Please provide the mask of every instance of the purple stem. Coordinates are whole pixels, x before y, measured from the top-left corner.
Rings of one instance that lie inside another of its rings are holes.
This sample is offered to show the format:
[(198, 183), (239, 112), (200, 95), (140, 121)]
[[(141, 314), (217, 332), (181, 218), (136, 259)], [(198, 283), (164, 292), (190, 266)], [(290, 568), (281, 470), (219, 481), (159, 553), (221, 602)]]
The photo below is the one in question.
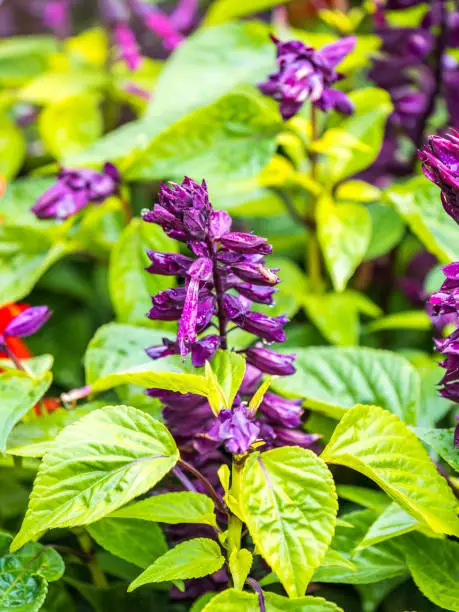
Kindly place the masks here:
[(226, 515), (227, 511), (223, 502), (221, 498), (212, 485), (208, 479), (198, 470), (190, 464), (182, 460), (179, 460), (178, 464), (183, 468), (192, 474), (204, 484), (215, 503), (219, 511)]
[(175, 466), (172, 471), (177, 478), (183, 485), (186, 489), (192, 492), (197, 492), (197, 491), (193, 484), (178, 466)]
[(7, 354), (9, 358), (14, 364), (16, 368), (16, 369), (29, 373), (29, 372), (26, 367), (22, 364), (21, 360), (13, 353), (6, 344), (2, 346), (2, 347)]
[(227, 350), (227, 343), (226, 320), (223, 307), (223, 300), (224, 292), (219, 271), (214, 244), (209, 239), (208, 246), (213, 265), (213, 278), (216, 295), (217, 305), (217, 313), (220, 341), (220, 346), (223, 350)]
[(255, 591), (258, 596), (258, 597), (260, 612), (266, 612), (266, 610), (263, 591), (262, 590), (260, 586), (256, 580), (252, 578), (247, 578), (246, 583)]

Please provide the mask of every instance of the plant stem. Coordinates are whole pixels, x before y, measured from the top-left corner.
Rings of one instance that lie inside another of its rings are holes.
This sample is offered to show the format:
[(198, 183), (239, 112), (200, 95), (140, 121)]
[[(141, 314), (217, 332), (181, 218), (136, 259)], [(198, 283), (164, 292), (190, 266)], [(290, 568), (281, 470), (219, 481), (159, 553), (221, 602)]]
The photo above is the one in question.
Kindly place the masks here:
[(89, 560), (87, 563), (94, 585), (99, 588), (104, 589), (108, 589), (108, 583), (104, 573), (97, 561), (94, 552), (92, 540), (87, 532), (82, 530), (82, 531), (75, 532), (77, 539), (82, 550), (87, 556)]
[(258, 595), (259, 605), (260, 612), (266, 612), (266, 610), (263, 591), (262, 590), (260, 586), (256, 580), (252, 578), (247, 578), (246, 582), (256, 593)]
[(178, 464), (187, 471), (188, 471), (192, 474), (204, 484), (210, 495), (214, 501), (219, 511), (227, 515), (227, 510), (224, 505), (223, 501), (210, 482), (200, 471), (190, 464), (182, 460), (179, 460)]
[(14, 364), (17, 369), (27, 373), (27, 374), (31, 375), (30, 371), (22, 362), (9, 348), (6, 344), (5, 344), (4, 348), (9, 358)]
[(216, 294), (217, 306), (217, 313), (220, 343), (220, 348), (226, 351), (227, 347), (226, 318), (224, 314), (223, 303), (224, 290), (223, 289), (220, 273), (219, 273), (215, 247), (212, 241), (208, 240), (208, 246), (213, 265), (213, 280)]
[[(228, 527), (228, 537), (227, 541), (228, 559), (233, 551), (239, 551), (241, 546), (242, 526), (242, 522), (238, 517), (231, 513), (229, 516)], [(236, 500), (240, 497), (241, 489), (241, 477), (243, 464), (240, 464), (233, 460), (232, 469), (231, 494)]]
[(191, 492), (197, 492), (197, 491), (193, 484), (178, 466), (175, 466), (172, 471), (177, 478), (186, 489)]
[[(317, 111), (315, 106), (311, 102), (311, 114), (310, 118), (311, 122), (311, 138), (313, 143), (317, 140), (319, 136), (318, 134), (318, 130)], [(310, 155), (311, 165), (311, 177), (315, 182), (317, 175), (317, 153), (311, 151)]]
[(307, 259), (308, 277), (310, 282), (310, 286), (313, 293), (320, 293), (322, 289), (321, 259), (320, 247), (315, 230), (310, 230), (308, 234), (307, 251)]

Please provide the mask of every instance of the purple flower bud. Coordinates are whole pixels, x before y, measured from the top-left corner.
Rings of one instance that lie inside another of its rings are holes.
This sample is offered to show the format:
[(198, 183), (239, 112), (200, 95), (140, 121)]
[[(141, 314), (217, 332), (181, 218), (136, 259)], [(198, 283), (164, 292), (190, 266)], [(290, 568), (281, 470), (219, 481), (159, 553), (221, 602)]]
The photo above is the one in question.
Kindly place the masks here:
[(203, 240), (206, 236), (208, 221), (208, 217), (205, 210), (189, 209), (184, 212), (183, 217), (183, 224), (186, 232), (195, 240)]
[(222, 301), (223, 305), (223, 311), (227, 319), (232, 320), (246, 313), (249, 308), (250, 304), (244, 300), (230, 294), (225, 294)]
[(283, 428), (279, 427), (275, 427), (273, 428), (276, 438), (274, 445), (278, 446), (291, 445), (305, 448), (309, 448), (315, 444), (322, 436), (318, 434), (311, 434), (300, 431), (301, 430)]
[(286, 339), (285, 333), (282, 327), (288, 321), (284, 316), (270, 317), (262, 313), (259, 313), (250, 311), (241, 315), (233, 320), (240, 328), (259, 337), (264, 339), (268, 342), (284, 342)]
[(224, 443), (226, 450), (233, 454), (243, 454), (247, 452), (252, 444), (258, 439), (260, 432), (260, 425), (250, 413), (245, 405), (241, 404), (232, 410), (222, 410), (218, 416), (214, 424), (204, 437)]
[(254, 264), (240, 264), (232, 267), (233, 272), (241, 279), (250, 283), (262, 285), (276, 285), (280, 280), (273, 270), (267, 268), (263, 265), (259, 263)]
[(301, 423), (301, 417), (304, 411), (301, 407), (301, 400), (288, 400), (270, 392), (266, 392), (260, 405), (259, 410), (272, 421), (288, 428), (300, 427)]
[(240, 387), (240, 391), (241, 395), (245, 395), (249, 396), (253, 394), (259, 386), (262, 376), (262, 372), (248, 363), (247, 362), (245, 372), (243, 380)]
[(179, 354), (179, 348), (177, 342), (171, 341), (166, 338), (162, 338), (162, 345), (155, 345), (145, 349), (146, 354), (152, 359), (154, 360), (165, 357), (170, 355), (174, 355)]
[(209, 223), (209, 229), (211, 238), (215, 240), (219, 240), (224, 234), (228, 234), (231, 228), (232, 222), (231, 216), (225, 211), (218, 210), (212, 212), (210, 216)]
[(198, 367), (203, 367), (206, 361), (210, 361), (220, 344), (220, 338), (216, 335), (209, 335), (192, 344), (191, 349), (191, 358), (193, 366)]
[(156, 7), (147, 4), (139, 0), (130, 0), (134, 11), (141, 18), (145, 25), (161, 39), (165, 49), (171, 50), (177, 47), (184, 39), (170, 18), (166, 14)]
[(185, 301), (186, 291), (184, 287), (179, 287), (162, 291), (152, 297), (152, 302), (153, 306), (147, 314), (147, 317), (152, 320), (171, 321), (180, 319)]
[(442, 269), (446, 277), (439, 291), (432, 294), (430, 298), (430, 303), (433, 304), (433, 316), (443, 316), (449, 314), (457, 314), (459, 310), (459, 262), (455, 262), (443, 267)]
[(37, 332), (48, 320), (51, 316), (52, 313), (47, 306), (38, 306), (28, 308), (15, 317), (6, 327), (4, 331), (4, 337), (16, 337), (21, 338), (29, 336)]
[(266, 255), (272, 253), (272, 247), (267, 243), (267, 239), (251, 234), (239, 232), (232, 232), (221, 236), (220, 241), (226, 248), (245, 253), (253, 253)]
[(455, 221), (459, 223), (459, 201), (458, 197), (459, 189), (459, 133), (453, 129), (445, 137), (433, 136), (428, 139), (428, 143), (418, 154), (421, 160), (424, 174), (430, 180), (440, 187), (442, 191), (441, 196), (444, 209)]
[(174, 253), (164, 253), (152, 250), (147, 250), (146, 253), (152, 264), (145, 268), (146, 271), (152, 274), (169, 275), (175, 275), (184, 276), (193, 261), (190, 257)]
[(215, 296), (211, 293), (207, 293), (203, 292), (199, 297), (198, 309), (196, 321), (196, 333), (198, 334), (205, 330), (208, 327), (215, 312), (216, 302)]
[(139, 67), (142, 62), (142, 56), (139, 49), (135, 35), (127, 23), (121, 23), (116, 24), (113, 29), (115, 44), (117, 46), (120, 58), (125, 62), (130, 71), (134, 71)]
[(271, 74), (266, 82), (259, 84), (260, 91), (280, 102), (280, 111), (284, 121), (295, 115), (307, 99), (323, 110), (334, 108), (340, 111), (349, 112), (352, 107), (351, 103), (344, 100), (345, 95), (341, 93), (335, 97), (331, 93), (330, 86), (342, 77), (334, 69), (354, 47), (356, 42), (355, 37), (347, 37), (330, 44), (317, 51), (311, 47), (305, 45), (299, 41), (282, 42), (272, 36), (271, 37), (277, 48), (277, 63), (279, 67), (278, 71)]
[(248, 283), (238, 283), (234, 285), (234, 289), (249, 300), (253, 302), (270, 305), (273, 304), (273, 294), (278, 290), (272, 287), (266, 287), (259, 285), (255, 285)]
[(246, 350), (246, 356), (247, 362), (267, 374), (283, 376), (290, 375), (296, 372), (293, 364), (296, 357), (296, 354), (282, 354), (269, 349), (260, 344)]

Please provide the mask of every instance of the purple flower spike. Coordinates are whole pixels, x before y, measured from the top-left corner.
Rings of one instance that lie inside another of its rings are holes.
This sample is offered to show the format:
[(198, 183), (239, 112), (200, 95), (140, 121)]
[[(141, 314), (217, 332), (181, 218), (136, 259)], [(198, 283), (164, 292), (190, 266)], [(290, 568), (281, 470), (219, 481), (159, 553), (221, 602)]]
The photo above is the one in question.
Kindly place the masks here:
[(441, 188), (441, 197), (444, 210), (459, 224), (459, 132), (451, 128), (451, 132), (444, 137), (438, 136), (433, 136), (429, 138), (428, 143), (418, 154), (422, 163), (423, 171), (426, 177)]
[(256, 346), (249, 348), (246, 353), (247, 362), (267, 374), (283, 376), (292, 374), (296, 371), (294, 366), (295, 354), (285, 354), (279, 353), (264, 347), (263, 345), (256, 345)]
[(58, 219), (63, 220), (72, 216), (91, 203), (101, 203), (113, 195), (118, 194), (121, 178), (114, 165), (106, 163), (101, 173), (90, 169), (71, 169), (63, 168), (57, 175), (58, 181), (42, 194), (30, 210), (40, 219)]
[(288, 400), (270, 392), (266, 392), (258, 409), (272, 421), (284, 427), (291, 428), (299, 427), (301, 424), (301, 417), (304, 411), (301, 407), (301, 400)]
[(204, 437), (223, 443), (228, 452), (235, 454), (243, 454), (247, 452), (252, 444), (257, 440), (260, 434), (260, 425), (251, 414), (245, 405), (242, 404), (230, 410), (222, 410), (218, 416), (216, 422)]
[(271, 74), (266, 82), (259, 84), (259, 88), (263, 94), (270, 96), (280, 102), (280, 111), (284, 120), (290, 119), (298, 112), (306, 100), (310, 99), (313, 104), (322, 110), (326, 111), (332, 108), (348, 114), (353, 110), (352, 104), (343, 93), (332, 90), (330, 86), (343, 77), (333, 69), (353, 50), (356, 43), (355, 37), (348, 37), (337, 41), (318, 50), (305, 45), (299, 41), (281, 42), (272, 35), (271, 37), (277, 48), (277, 63), (279, 67), (278, 71)]
[(16, 337), (21, 338), (29, 336), (37, 332), (48, 320), (51, 316), (52, 313), (47, 306), (38, 306), (28, 308), (15, 317), (7, 326), (4, 331), (4, 337)]
[(116, 47), (117, 47), (120, 57), (131, 71), (136, 71), (142, 62), (142, 56), (137, 43), (136, 37), (130, 27), (125, 23), (118, 23), (114, 26), (113, 33)]

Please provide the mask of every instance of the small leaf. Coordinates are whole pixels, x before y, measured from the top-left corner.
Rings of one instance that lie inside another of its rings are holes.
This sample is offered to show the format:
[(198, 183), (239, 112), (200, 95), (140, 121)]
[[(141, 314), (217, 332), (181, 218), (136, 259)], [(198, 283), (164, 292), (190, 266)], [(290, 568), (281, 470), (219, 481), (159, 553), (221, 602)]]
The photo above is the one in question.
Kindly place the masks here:
[(459, 535), (459, 522), (456, 511), (456, 500), (444, 478), (440, 475), (421, 443), (410, 429), (396, 416), (378, 407), (357, 405), (346, 414), (338, 425), (330, 441), (322, 453), (323, 460), (329, 463), (342, 465), (355, 469), (374, 481), (395, 501), (410, 514), (422, 523), (426, 523), (436, 533)]
[(403, 539), (402, 547), (405, 554), (408, 566), (414, 581), (423, 594), (432, 602), (444, 609), (456, 612), (459, 608), (459, 583), (458, 574), (459, 542), (448, 540), (431, 539), (419, 534), (412, 534)]
[(434, 429), (416, 428), (416, 433), (423, 441), (439, 454), (441, 458), (445, 461), (457, 472), (459, 472), (459, 450), (454, 444), (454, 436), (455, 428), (443, 429)]
[(87, 526), (92, 538), (101, 546), (112, 554), (138, 566), (142, 569), (146, 568), (167, 551), (167, 545), (162, 531), (155, 523), (148, 520), (140, 520), (133, 518), (116, 518), (109, 516)]
[(234, 549), (231, 554), (229, 560), (229, 566), (235, 589), (242, 590), (252, 567), (253, 557), (249, 550), (243, 548), (239, 550)]
[(46, 530), (57, 527), (69, 527), (92, 523), (153, 487), (177, 462), (179, 455), (175, 442), (165, 427), (147, 414), (126, 406), (110, 406), (92, 412), (62, 431), (41, 464), (35, 481), (26, 515), (20, 531), (13, 542), (11, 549), (16, 550), (29, 540), (37, 539)]
[(271, 384), (273, 378), (272, 376), (268, 376), (259, 387), (254, 394), (251, 399), (248, 406), (250, 411), (254, 413), (257, 411), (262, 401), (265, 394), (269, 388)]
[(339, 552), (329, 547), (321, 564), (321, 567), (337, 567), (344, 568), (351, 571), (356, 572), (357, 570), (355, 564), (350, 560), (345, 557)]
[(427, 314), (424, 310), (413, 310), (392, 314), (381, 318), (376, 321), (369, 323), (364, 330), (368, 333), (378, 331), (392, 329), (403, 329), (428, 330), (432, 328), (432, 322)]
[(420, 396), (420, 381), (419, 374), (407, 360), (396, 354), (386, 351), (360, 347), (337, 348), (329, 347), (295, 348), (289, 347), (285, 351), (296, 353), (296, 373), (292, 376), (277, 379), (272, 382), (273, 390), (289, 397), (300, 397), (305, 399), (305, 406), (323, 413), (334, 418), (339, 418), (357, 403), (379, 405), (396, 414), (407, 423), (414, 425), (416, 421)]
[(22, 132), (16, 124), (5, 115), (0, 116), (0, 175), (3, 179), (8, 181), (14, 177), (20, 169), (25, 158), (26, 150), (26, 142)]
[(211, 364), (212, 370), (223, 391), (227, 406), (229, 408), (233, 405), (234, 399), (242, 382), (245, 372), (245, 359), (240, 355), (231, 351), (218, 350), (212, 360)]
[(218, 416), (221, 410), (229, 408), (225, 394), (209, 362), (205, 361), (205, 370), (207, 386), (207, 395), (210, 406), (214, 415)]
[(316, 215), (318, 238), (334, 287), (336, 291), (343, 291), (357, 267), (362, 261), (367, 251), (371, 236), (371, 218), (364, 205), (347, 203), (335, 205), (329, 197), (322, 197), (318, 203)]
[(0, 451), (4, 452), (6, 448), (7, 439), (16, 424), (43, 396), (49, 387), (52, 381), (52, 375), (48, 372), (41, 378), (34, 378), (26, 373), (18, 370), (12, 370), (0, 374), (0, 394), (1, 398), (0, 407)]
[(179, 544), (160, 557), (135, 580), (130, 584), (128, 591), (130, 592), (143, 585), (153, 582), (163, 582), (171, 580), (197, 578), (203, 577), (213, 573), (220, 569), (225, 561), (219, 546), (215, 541), (205, 538), (196, 538)]
[(141, 519), (171, 524), (205, 524), (215, 527), (217, 527), (213, 501), (204, 494), (191, 492), (173, 492), (152, 496), (120, 509), (109, 515), (112, 517)]
[[(306, 596), (301, 598), (289, 599), (274, 593), (264, 592), (264, 599), (266, 612), (344, 612), (336, 604), (319, 597)], [(203, 608), (202, 612), (260, 612), (258, 594), (238, 591), (235, 589), (228, 589), (217, 595)]]
[(325, 465), (313, 452), (296, 447), (285, 447), (261, 453), (254, 453), (247, 459), (242, 475), (241, 496), (239, 501), (245, 522), (257, 548), (279, 578), (290, 597), (300, 597), (304, 594), (313, 570), (320, 565), (332, 538), (336, 521), (337, 503), (333, 480)]

